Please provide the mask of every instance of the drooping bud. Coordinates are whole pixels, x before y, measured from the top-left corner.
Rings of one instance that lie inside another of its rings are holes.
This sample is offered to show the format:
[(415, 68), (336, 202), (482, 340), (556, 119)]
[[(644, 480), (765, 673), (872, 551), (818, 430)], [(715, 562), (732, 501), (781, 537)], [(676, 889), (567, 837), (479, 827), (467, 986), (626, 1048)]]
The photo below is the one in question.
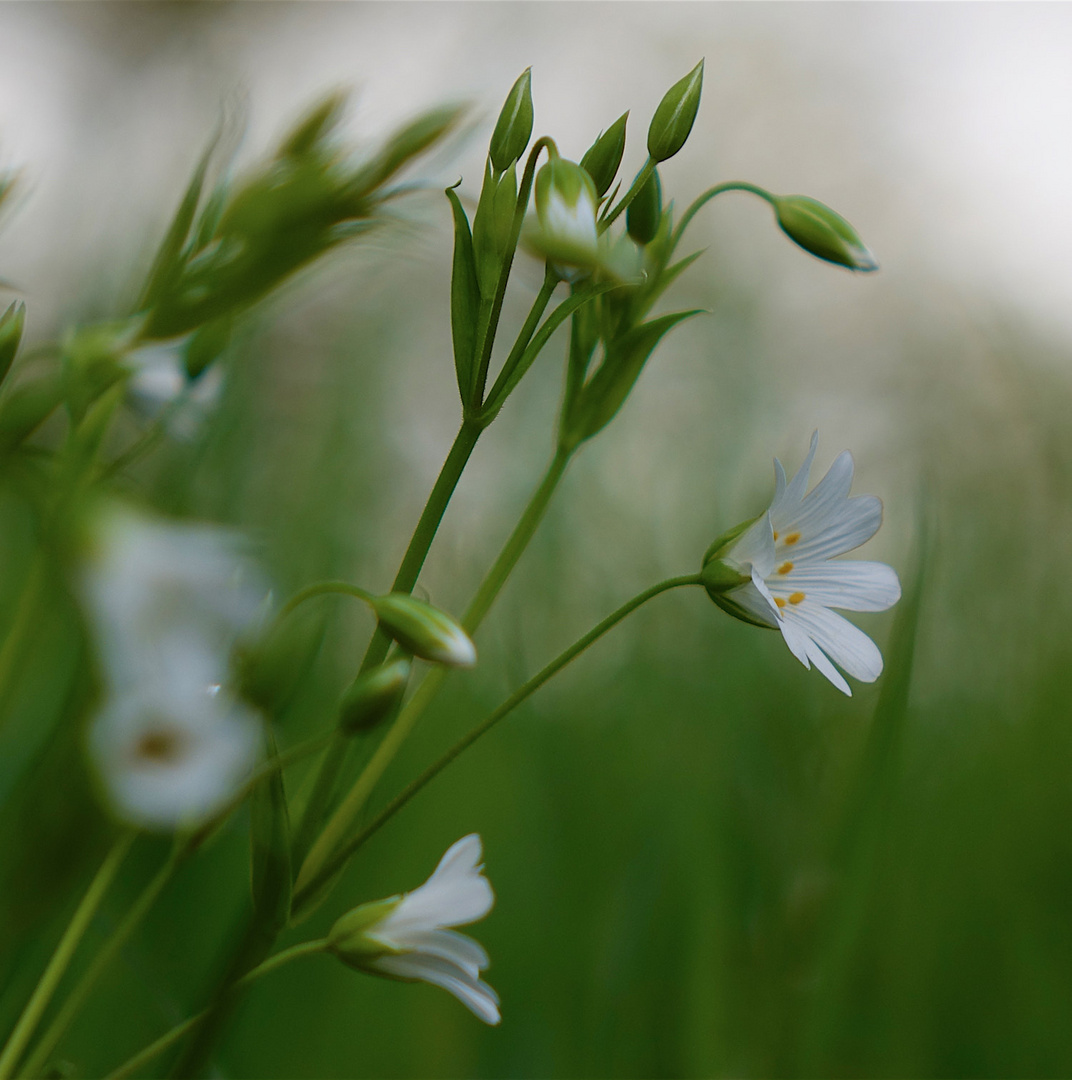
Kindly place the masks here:
[(623, 156), (626, 136), (626, 127), (629, 114), (627, 110), (607, 131), (601, 134), (581, 159), (580, 165), (588, 172), (593, 181), (598, 197), (602, 198), (609, 189), (615, 178)]
[(775, 196), (771, 199), (780, 227), (795, 243), (816, 257), (858, 271), (865, 272), (878, 270), (878, 262), (850, 223), (826, 205), (807, 196), (792, 195), (788, 196)]
[(351, 967), (360, 969), (376, 958), (401, 952), (366, 932), (382, 922), (402, 903), (402, 896), (395, 897), (363, 904), (340, 917), (333, 925), (328, 935), (326, 950)]
[(411, 670), (411, 661), (407, 656), (401, 656), (358, 675), (342, 697), (339, 708), (339, 724), (344, 731), (350, 734), (370, 730), (393, 713), (402, 701)]
[(626, 217), (628, 234), (639, 244), (646, 245), (654, 239), (658, 232), (662, 214), (661, 185), (657, 170), (653, 170), (650, 177), (639, 190), (627, 208)]
[(371, 604), (383, 630), (409, 652), (428, 661), (456, 667), (470, 667), (476, 663), (476, 651), (472, 641), (456, 621), (435, 607), (406, 593), (394, 592), (371, 599)]
[(4, 314), (0, 318), (0, 383), (6, 377), (16, 354), (22, 337), (25, 319), (25, 304), (21, 302), (15, 302), (10, 305)]
[(691, 72), (673, 86), (663, 98), (654, 115), (650, 125), (647, 140), (648, 153), (657, 163), (673, 157), (682, 148), (690, 133), (697, 113), (701, 94), (704, 64), (702, 59)]
[(596, 217), (598, 201), (595, 185), (587, 171), (575, 163), (554, 155), (540, 170), (535, 180), (535, 202), (540, 231), (533, 241), (547, 258), (554, 262), (583, 267), (595, 266), (599, 261)]
[(493, 166), (497, 172), (503, 172), (519, 159), (526, 149), (533, 128), (533, 109), (531, 95), (531, 68), (527, 68), (519, 77), (510, 91), (498, 118), (491, 140), (489, 152)]

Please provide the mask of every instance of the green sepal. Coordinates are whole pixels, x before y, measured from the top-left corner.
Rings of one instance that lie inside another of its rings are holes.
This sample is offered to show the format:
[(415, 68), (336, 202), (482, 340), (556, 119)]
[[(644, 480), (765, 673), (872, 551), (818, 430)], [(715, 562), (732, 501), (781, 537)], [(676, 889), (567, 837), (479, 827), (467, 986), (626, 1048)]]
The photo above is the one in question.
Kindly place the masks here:
[(600, 199), (604, 196), (614, 181), (624, 153), (628, 115), (628, 110), (604, 132), (597, 139), (581, 158), (580, 165), (590, 174)]
[(752, 580), (749, 576), (743, 574), (737, 569), (722, 559), (716, 558), (704, 563), (700, 576), (700, 581), (711, 596), (719, 595), (742, 586)]
[(14, 360), (22, 338), (25, 321), (25, 304), (20, 301), (12, 303), (0, 319), (0, 384), (5, 379)]
[(750, 613), (723, 594), (709, 592), (710, 598), (718, 607), (734, 618), (754, 626), (766, 629), (778, 629), (774, 625), (759, 620)]
[(368, 961), (384, 955), (397, 954), (398, 950), (368, 935), (367, 930), (384, 920), (398, 907), (403, 897), (397, 896), (363, 904), (340, 917), (333, 925), (327, 937), (327, 950), (348, 965), (361, 968)]
[(707, 566), (711, 561), (719, 558), (724, 555), (731, 544), (758, 520), (763, 515), (757, 515), (757, 517), (744, 521), (723, 533), (709, 546), (703, 558), (703, 566)]
[(690, 133), (697, 113), (701, 95), (704, 65), (702, 59), (691, 72), (675, 84), (664, 96), (657, 109), (650, 124), (647, 139), (648, 153), (654, 161), (661, 162), (675, 155), (682, 148)]
[[(281, 930), (289, 921), (292, 896), (291, 834), (289, 809), (282, 770), (277, 768), (253, 788), (250, 800), (251, 884), (252, 901), (258, 923), (275, 931)], [(271, 727), (266, 726), (266, 747), (269, 760), (279, 754)]]
[(454, 247), (451, 286), (451, 325), (456, 376), (463, 407), (469, 403), (476, 341), (476, 328), (480, 303), (480, 295), (472, 236), (468, 220), (457, 194), (452, 187), (446, 189), (445, 193), (451, 205), (454, 227)]
[(605, 427), (621, 408), (636, 382), (648, 359), (663, 336), (678, 323), (700, 313), (698, 309), (661, 316), (631, 330), (616, 340), (606, 344), (604, 362), (581, 390), (573, 407), (564, 419), (562, 438), (564, 445), (574, 446), (593, 436)]
[(627, 230), (630, 237), (638, 243), (644, 245), (649, 244), (658, 235), (662, 214), (662, 206), (661, 183), (656, 168), (628, 205), (626, 213)]
[(789, 196), (774, 196), (771, 201), (780, 227), (796, 244), (817, 258), (861, 272), (878, 270), (878, 262), (850, 223), (825, 204), (806, 196)]
[(531, 94), (531, 68), (527, 68), (515, 82), (508, 95), (499, 116), (490, 142), (489, 157), (496, 171), (502, 173), (520, 158), (528, 145), (533, 126), (533, 108)]

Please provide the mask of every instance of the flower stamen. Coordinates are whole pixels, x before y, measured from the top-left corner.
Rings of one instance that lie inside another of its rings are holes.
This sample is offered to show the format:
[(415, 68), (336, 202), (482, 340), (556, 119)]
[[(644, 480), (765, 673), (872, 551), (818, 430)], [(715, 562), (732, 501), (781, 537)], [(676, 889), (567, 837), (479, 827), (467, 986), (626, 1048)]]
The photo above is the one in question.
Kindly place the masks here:
[(793, 569), (794, 565), (792, 561), (787, 561), (779, 568), (778, 572), (781, 576), (787, 574)]
[(796, 531), (789, 534), (785, 537), (784, 543), (788, 546), (795, 544), (800, 540), (800, 533)]
[(797, 591), (790, 595), (789, 602), (792, 605), (797, 605), (805, 599), (805, 593)]

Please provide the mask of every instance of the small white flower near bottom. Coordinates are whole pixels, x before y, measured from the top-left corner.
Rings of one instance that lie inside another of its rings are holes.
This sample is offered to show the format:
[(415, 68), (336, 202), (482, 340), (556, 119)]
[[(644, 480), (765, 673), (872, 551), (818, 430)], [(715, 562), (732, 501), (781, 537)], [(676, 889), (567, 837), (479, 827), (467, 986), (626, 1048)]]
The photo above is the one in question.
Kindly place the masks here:
[(125, 821), (147, 830), (168, 830), (198, 825), (219, 810), (236, 792), (260, 755), (261, 727), (257, 714), (242, 704), (223, 700), (225, 693), (218, 685), (191, 686), (184, 681), (169, 685), (150, 683), (130, 687), (125, 693), (112, 697), (94, 720), (89, 733), (89, 749), (115, 811)]
[(874, 682), (883, 670), (882, 654), (867, 635), (831, 609), (867, 612), (886, 610), (898, 601), (902, 592), (896, 572), (884, 563), (836, 559), (871, 539), (882, 523), (882, 503), (876, 496), (849, 496), (855, 466), (850, 452), (843, 451), (813, 490), (805, 495), (818, 441), (817, 431), (812, 437), (809, 455), (788, 484), (782, 464), (775, 459), (776, 492), (769, 510), (740, 533), (709, 553), (702, 576), (714, 601), (740, 619), (779, 629), (791, 652), (809, 669), (812, 664), (837, 688), (851, 697), (851, 688), (833, 664), (863, 682)]
[(444, 855), (430, 878), (420, 887), (405, 895), (362, 905), (337, 920), (328, 937), (328, 950), (352, 967), (400, 980), (428, 982), (449, 991), (488, 1025), (500, 1023), (499, 998), (493, 989), (480, 979), (480, 972), (489, 966), (489, 958), (480, 943), (451, 929), (483, 918), (495, 903), (491, 885), (481, 871), (482, 843), (478, 834), (470, 834), (452, 845)]

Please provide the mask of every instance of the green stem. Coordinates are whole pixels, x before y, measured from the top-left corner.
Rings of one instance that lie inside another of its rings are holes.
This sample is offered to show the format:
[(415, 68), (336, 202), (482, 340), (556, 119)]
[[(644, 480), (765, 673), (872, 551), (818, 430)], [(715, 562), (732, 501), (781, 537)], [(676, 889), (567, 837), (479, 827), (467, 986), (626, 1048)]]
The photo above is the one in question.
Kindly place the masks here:
[(162, 891), (184, 854), (182, 846), (177, 846), (168, 860), (151, 880), (84, 973), (43, 1035), (21, 1075), (27, 1078), (36, 1077), (41, 1074), (70, 1023), (81, 1009), (99, 978), (124, 946), (135, 929)]
[[(133, 1056), (106, 1076), (105, 1080), (119, 1080), (134, 1075), (161, 1053), (173, 1045), (207, 1018), (211, 1010), (206, 1009), (175, 1026), (162, 1036)], [(327, 939), (319, 939), (298, 944), (271, 957), (233, 984), (233, 991), (242, 988), (297, 958), (323, 952), (327, 944)]]
[[(483, 428), (467, 420), (462, 424), (427, 501), (392, 585), (392, 591), (410, 592), (414, 586), (451, 497)], [(329, 747), (323, 759), (295, 836), (294, 851), (296, 861), (300, 862), (310, 848), (315, 832), (325, 815), (345, 758), (348, 740), (340, 733)], [(373, 634), (360, 667), (361, 673), (382, 663), (389, 651), (391, 640), (378, 626)]]
[(372, 593), (346, 581), (338, 580), (327, 580), (312, 584), (300, 590), (291, 597), (280, 611), (277, 617), (277, 623), (282, 621), (301, 605), (310, 599), (327, 594), (338, 594), (349, 595), (370, 603), (375, 599)]
[(102, 864), (78, 906), (16, 1024), (0, 1057), (0, 1080), (9, 1080), (68, 966), (85, 932), (96, 913), (134, 839), (135, 833), (130, 829), (121, 834)]
[(6, 707), (26, 639), (39, 613), (40, 602), (47, 579), (44, 555), (38, 550), (34, 555), (24, 587), (20, 596), (13, 620), (0, 651), (0, 708)]
[(673, 234), (667, 256), (669, 259), (692, 219), (695, 215), (705, 204), (718, 195), (730, 191), (743, 191), (755, 194), (773, 205), (773, 197), (770, 192), (756, 185), (741, 181), (730, 181), (716, 185), (704, 192), (696, 198), (683, 215)]
[(629, 205), (654, 172), (657, 164), (650, 156), (617, 206), (599, 223), (599, 231), (604, 232)]
[[(411, 700), (401, 711), (349, 791), (337, 807), (304, 858), (296, 883), (296, 890), (300, 890), (320, 869), (343, 838), (374, 788), (442, 683), (446, 672), (440, 669), (430, 673)], [(470, 635), (477, 629), (533, 535), (568, 464), (569, 452), (558, 449), (541, 483), (492, 567), (484, 579), (462, 620), (463, 626)]]
[(549, 680), (612, 628), (650, 599), (674, 588), (702, 583), (698, 574), (690, 574), (669, 579), (650, 587), (622, 605), (520, 687), (483, 721), (474, 728), (396, 796), (365, 828), (338, 848), (324, 864), (303, 886), (300, 882), (295, 895), (295, 906), (299, 906), (304, 898), (312, 895), (333, 876), (351, 855), (373, 834), (414, 796), (462, 753)]

